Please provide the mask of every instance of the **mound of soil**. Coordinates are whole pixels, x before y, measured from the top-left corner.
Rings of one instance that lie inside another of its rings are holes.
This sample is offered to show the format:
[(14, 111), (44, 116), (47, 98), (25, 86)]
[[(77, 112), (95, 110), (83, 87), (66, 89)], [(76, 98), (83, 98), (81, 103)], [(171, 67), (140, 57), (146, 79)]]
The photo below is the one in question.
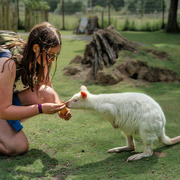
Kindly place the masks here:
[[(132, 79), (137, 81), (138, 80), (148, 82), (175, 82), (180, 80), (178, 74), (171, 70), (162, 66), (160, 67), (149, 66), (148, 62), (143, 60), (148, 56), (159, 62), (169, 59), (169, 55), (163, 51), (159, 51), (155, 49), (144, 49), (144, 55), (141, 54), (140, 58), (138, 60), (133, 58), (132, 54), (143, 53), (140, 49), (142, 47), (138, 44), (130, 41), (125, 38), (111, 26), (104, 30), (100, 30), (94, 33), (92, 42), (85, 47), (84, 57), (80, 56), (76, 56), (64, 70), (64, 75), (73, 77), (71, 79), (81, 79), (86, 82), (101, 84), (113, 85), (125, 80)], [(125, 54), (122, 57), (122, 51)]]
[[(74, 64), (74, 63), (70, 65), (64, 69), (64, 75), (73, 77), (71, 78), (74, 79), (81, 79), (85, 82), (89, 82), (93, 83), (102, 84), (113, 85), (119, 83), (120, 81), (124, 81), (129, 79), (145, 81), (150, 82), (169, 82), (167, 83), (174, 82), (179, 82), (179, 77), (176, 73), (171, 70), (154, 67), (149, 67), (146, 62), (140, 61), (135, 62), (131, 61), (129, 61), (117, 66), (115, 65), (112, 67), (102, 70), (98, 71), (96, 79), (95, 80), (92, 72), (92, 68), (88, 66), (81, 63)], [(83, 57), (78, 56), (79, 60), (83, 60)]]

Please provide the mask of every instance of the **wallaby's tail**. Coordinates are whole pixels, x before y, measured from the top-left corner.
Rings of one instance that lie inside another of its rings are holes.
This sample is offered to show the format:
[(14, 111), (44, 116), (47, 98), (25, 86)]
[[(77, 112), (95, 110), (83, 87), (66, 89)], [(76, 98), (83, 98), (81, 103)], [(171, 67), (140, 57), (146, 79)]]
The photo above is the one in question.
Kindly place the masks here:
[(167, 136), (166, 135), (164, 130), (164, 128), (160, 137), (160, 141), (166, 145), (172, 145), (180, 142), (180, 136), (174, 137), (175, 138), (170, 138)]

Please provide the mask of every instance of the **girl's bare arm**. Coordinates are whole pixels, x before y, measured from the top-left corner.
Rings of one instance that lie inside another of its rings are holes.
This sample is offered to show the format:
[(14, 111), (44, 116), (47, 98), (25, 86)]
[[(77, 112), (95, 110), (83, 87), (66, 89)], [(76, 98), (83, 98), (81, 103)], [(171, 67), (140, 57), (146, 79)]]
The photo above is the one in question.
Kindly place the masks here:
[[(12, 60), (10, 60), (5, 64), (3, 73), (1, 72), (3, 65), (3, 64), (7, 58), (1, 58), (0, 65), (0, 111), (0, 117), (1, 119), (10, 120), (20, 120), (34, 116), (39, 114), (38, 107), (38, 105), (37, 104), (26, 106), (16, 106), (12, 105), (13, 90), (13, 86), (16, 74), (16, 65), (14, 61)], [(43, 112), (47, 114), (51, 114), (55, 113), (59, 111), (63, 108), (64, 105), (57, 103), (58, 104), (50, 103), (44, 103), (43, 105), (42, 103), (43, 111)]]

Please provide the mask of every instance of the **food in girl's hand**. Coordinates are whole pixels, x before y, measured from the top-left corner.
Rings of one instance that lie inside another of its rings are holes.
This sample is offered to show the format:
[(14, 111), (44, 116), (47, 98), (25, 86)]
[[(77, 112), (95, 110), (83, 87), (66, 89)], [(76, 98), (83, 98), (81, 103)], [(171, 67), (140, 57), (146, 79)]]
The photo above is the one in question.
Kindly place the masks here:
[[(60, 111), (63, 116), (65, 116), (67, 112), (66, 106), (65, 108)], [(63, 103), (65, 102), (60, 102)], [(65, 105), (66, 105), (66, 104), (65, 103)]]

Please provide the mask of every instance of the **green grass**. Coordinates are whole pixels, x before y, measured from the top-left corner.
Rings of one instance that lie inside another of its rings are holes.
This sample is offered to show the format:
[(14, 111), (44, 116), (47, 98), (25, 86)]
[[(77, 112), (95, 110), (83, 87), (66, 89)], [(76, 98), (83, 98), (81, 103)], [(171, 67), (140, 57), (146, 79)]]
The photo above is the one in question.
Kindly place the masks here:
[[(35, 180), (42, 179), (48, 180), (63, 179), (70, 180), (74, 179), (79, 180), (95, 180), (99, 179), (104, 180), (108, 179), (117, 180), (121, 179), (126, 180), (146, 180), (144, 179), (166, 180), (179, 179), (180, 157), (180, 144), (168, 147), (158, 142), (154, 142), (154, 152), (156, 153), (151, 157), (137, 161), (128, 163), (124, 162), (132, 153), (110, 154), (106, 153), (107, 150), (114, 147), (125, 145), (125, 140), (120, 130), (115, 129), (99, 115), (90, 111), (76, 110), (72, 110), (72, 117), (69, 121), (65, 121), (59, 118), (58, 115), (40, 115), (30, 119), (24, 123), (24, 131), (30, 143), (30, 149), (26, 154), (15, 157), (9, 157), (0, 155), (0, 179), (5, 180), (21, 179), (26, 180), (31, 179)], [(152, 83), (148, 85), (139, 85), (135, 82), (131, 84), (126, 82), (121, 83), (111, 86), (91, 84), (87, 84), (89, 91), (95, 94), (101, 93), (134, 92), (140, 92), (145, 93), (153, 97), (162, 107), (166, 116), (167, 121), (166, 128), (166, 134), (171, 137), (179, 135), (180, 123), (179, 113), (180, 111), (180, 83)], [(78, 92), (80, 87), (83, 83), (80, 79), (73, 81), (71, 77), (63, 76), (63, 70), (76, 55), (83, 55), (84, 49), (87, 42), (67, 39), (63, 39), (63, 44), (62, 51), (58, 61), (58, 68), (53, 81), (54, 88), (57, 92), (62, 100), (68, 100), (74, 93)], [(179, 35), (166, 34), (162, 32), (148, 33), (138, 33), (124, 32), (124, 36), (139, 43), (148, 44), (152, 47), (165, 50), (178, 60), (180, 59), (180, 48)], [(136, 147), (136, 152), (143, 152), (143, 145), (141, 139), (135, 135)], [(171, 64), (171, 67), (175, 69), (179, 72), (180, 66)], [(161, 42), (158, 37), (164, 37)], [(158, 152), (162, 157), (156, 155)], [(66, 35), (65, 31), (61, 33)]]
[(127, 31), (125, 32), (121, 32), (122, 35), (133, 41), (143, 44), (161, 44), (161, 46), (165, 46), (169, 47), (169, 45), (180, 45), (180, 33), (168, 33), (168, 34), (162, 31), (157, 31), (152, 33), (150, 32), (135, 32)]

